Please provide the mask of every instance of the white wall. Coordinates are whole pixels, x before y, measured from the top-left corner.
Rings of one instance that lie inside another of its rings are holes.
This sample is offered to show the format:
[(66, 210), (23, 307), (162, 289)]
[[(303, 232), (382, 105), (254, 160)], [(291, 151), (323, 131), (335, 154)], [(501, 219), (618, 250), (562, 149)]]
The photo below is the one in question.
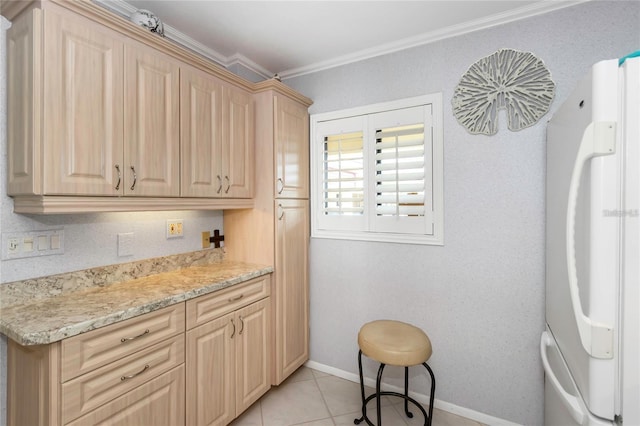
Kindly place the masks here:
[[(287, 80), (287, 84), (314, 100), (310, 113), (319, 113), (437, 92), (444, 94), (445, 210), (444, 247), (311, 239), (311, 360), (346, 372), (357, 373), (357, 331), (364, 322), (382, 317), (403, 320), (421, 326), (431, 337), (434, 353), (430, 362), (437, 379), (436, 399), (525, 425), (543, 424), (543, 373), (539, 356), (539, 339), (544, 326), (544, 226), (545, 128), (549, 113), (535, 126), (515, 133), (507, 130), (505, 114), (500, 116), (500, 131), (493, 137), (470, 135), (452, 116), (451, 100), (456, 83), (471, 64), (503, 47), (532, 52), (546, 63), (558, 88), (551, 111), (555, 111), (590, 65), (600, 60), (619, 57), (639, 48), (640, 3), (627, 1), (592, 1), (555, 12), (336, 68)], [(411, 387), (426, 395), (428, 382), (416, 368)], [(375, 377), (373, 366), (369, 363), (368, 376)]]

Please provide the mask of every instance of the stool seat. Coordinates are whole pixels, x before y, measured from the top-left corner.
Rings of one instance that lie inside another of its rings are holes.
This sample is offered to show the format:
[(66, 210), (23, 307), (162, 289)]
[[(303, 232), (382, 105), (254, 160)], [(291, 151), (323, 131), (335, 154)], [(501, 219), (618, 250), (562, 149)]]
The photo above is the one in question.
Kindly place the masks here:
[(396, 366), (412, 366), (424, 363), (429, 359), (432, 353), (432, 345), (427, 335), (419, 328), (403, 322), (391, 320), (376, 320), (362, 326), (358, 335), (358, 345), (364, 355), (381, 363)]

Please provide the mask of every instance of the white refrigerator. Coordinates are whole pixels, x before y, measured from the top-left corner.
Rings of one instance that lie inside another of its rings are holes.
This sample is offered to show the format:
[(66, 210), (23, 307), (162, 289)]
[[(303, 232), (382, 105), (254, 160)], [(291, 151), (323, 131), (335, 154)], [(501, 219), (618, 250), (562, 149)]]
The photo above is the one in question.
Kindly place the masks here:
[(547, 130), (546, 197), (546, 329), (541, 338), (540, 351), (545, 374), (545, 425), (640, 425), (640, 57), (623, 60), (607, 60), (595, 64), (549, 121)]

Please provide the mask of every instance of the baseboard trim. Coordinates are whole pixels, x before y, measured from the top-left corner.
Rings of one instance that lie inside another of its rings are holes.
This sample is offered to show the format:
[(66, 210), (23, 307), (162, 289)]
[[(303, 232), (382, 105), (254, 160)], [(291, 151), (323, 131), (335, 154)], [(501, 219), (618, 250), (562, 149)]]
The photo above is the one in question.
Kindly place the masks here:
[[(453, 414), (465, 417), (470, 419), (487, 425), (506, 426), (520, 426), (512, 422), (470, 409), (434, 398), (434, 407)], [(315, 370), (319, 371), (357, 383), (359, 383), (359, 375), (330, 366), (309, 360), (304, 365)], [(429, 395), (422, 394), (410, 391), (410, 396), (419, 402), (427, 405), (429, 401)], [(381, 389), (403, 393), (403, 389), (399, 387), (386, 384), (383, 381)], [(375, 387), (375, 378), (364, 377), (365, 386)]]

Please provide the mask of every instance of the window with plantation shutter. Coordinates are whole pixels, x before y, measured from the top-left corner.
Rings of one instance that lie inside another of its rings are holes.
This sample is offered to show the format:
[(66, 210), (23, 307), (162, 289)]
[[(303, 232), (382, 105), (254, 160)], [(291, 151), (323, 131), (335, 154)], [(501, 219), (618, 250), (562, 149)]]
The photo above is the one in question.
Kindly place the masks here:
[(325, 138), (324, 152), (325, 156), (324, 168), (325, 172), (324, 181), (323, 206), (325, 215), (363, 215), (364, 209), (363, 144), (363, 135), (361, 131), (347, 134), (329, 136)]
[(319, 128), (322, 134), (322, 175), (319, 180), (320, 189), (318, 194), (321, 199), (318, 207), (320, 211), (320, 221), (323, 227), (331, 229), (364, 229), (365, 199), (364, 151), (363, 147), (364, 139), (363, 122), (360, 117), (323, 123)]
[(430, 244), (442, 244), (443, 223), (441, 95), (437, 94), (350, 110), (312, 116), (312, 237), (316, 237)]

